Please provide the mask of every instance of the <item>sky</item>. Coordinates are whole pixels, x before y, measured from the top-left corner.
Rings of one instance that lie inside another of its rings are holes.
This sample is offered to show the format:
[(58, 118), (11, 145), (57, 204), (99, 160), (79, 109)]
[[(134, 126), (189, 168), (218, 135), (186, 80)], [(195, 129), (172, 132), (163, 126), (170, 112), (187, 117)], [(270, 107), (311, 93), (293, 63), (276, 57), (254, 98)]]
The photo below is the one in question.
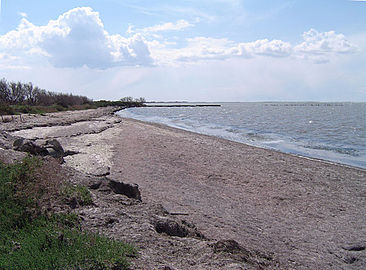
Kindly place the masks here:
[(95, 100), (101, 99), (116, 100), (126, 96), (144, 97), (148, 100), (163, 101), (183, 100), (190, 101), (352, 101), (366, 102), (366, 1), (334, 0), (179, 0), (172, 1), (148, 0), (0, 0), (0, 77), (12, 81), (32, 82), (36, 85), (47, 90), (87, 96)]

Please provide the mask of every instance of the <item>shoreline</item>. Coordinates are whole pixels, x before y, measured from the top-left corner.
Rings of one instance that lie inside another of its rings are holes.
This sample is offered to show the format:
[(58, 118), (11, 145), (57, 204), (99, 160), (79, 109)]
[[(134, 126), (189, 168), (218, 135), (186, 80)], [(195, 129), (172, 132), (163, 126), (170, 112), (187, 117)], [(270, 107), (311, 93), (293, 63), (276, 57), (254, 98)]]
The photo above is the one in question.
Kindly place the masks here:
[[(355, 133), (355, 140), (345, 139), (353, 136), (349, 133), (343, 133), (348, 129), (344, 128), (340, 128), (340, 133), (335, 129), (329, 129), (329, 131), (317, 131), (322, 129), (320, 121), (310, 127), (306, 127), (307, 121), (299, 121), (301, 124), (291, 127), (287, 121), (282, 129), (282, 121), (273, 121), (277, 124), (270, 124), (266, 119), (258, 118), (263, 120), (266, 125), (260, 120), (251, 119), (252, 123), (243, 124), (233, 115), (227, 113), (239, 108), (238, 105), (227, 105), (222, 111), (190, 110), (156, 111), (152, 110), (150, 116), (150, 110), (146, 109), (138, 110), (129, 110), (117, 113), (123, 117), (139, 120), (152, 123), (157, 123), (201, 134), (217, 136), (229, 140), (249, 145), (313, 159), (323, 160), (332, 163), (341, 164), (366, 170), (366, 155), (362, 142), (362, 134)], [(218, 117), (212, 117), (206, 114), (210, 112)], [(312, 131), (307, 132), (302, 129), (308, 129)], [(176, 117), (170, 117), (172, 112)], [(249, 109), (248, 108), (243, 105), (243, 109)], [(332, 136), (331, 131), (335, 132)], [(264, 106), (262, 102), (260, 106)]]
[(275, 152), (289, 155), (294, 157), (307, 159), (310, 160), (337, 166), (341, 166), (347, 168), (359, 170), (364, 171), (366, 171), (366, 168), (364, 168), (353, 165), (343, 163), (324, 159), (320, 158), (312, 157), (294, 153), (286, 152), (272, 148), (268, 148), (250, 144), (248, 143), (232, 140), (225, 138), (213, 135), (202, 133), (197, 132), (182, 128), (180, 128), (161, 123), (147, 121), (131, 118), (119, 116), (120, 115), (116, 114), (118, 116), (122, 118), (122, 119), (135, 121), (147, 124), (164, 128), (169, 128), (194, 134), (216, 138), (222, 140), (231, 142), (245, 145), (251, 147), (267, 150)]
[[(133, 260), (136, 269), (159, 269), (166, 266), (174, 269), (360, 269), (366, 266), (366, 226), (364, 220), (366, 213), (366, 170), (314, 160), (205, 135), (158, 124), (123, 118), (107, 113), (98, 117), (93, 117), (64, 126), (58, 117), (59, 125), (20, 130), (14, 134), (39, 141), (56, 138), (64, 148), (78, 153), (65, 157), (65, 169), (71, 166), (83, 181), (103, 181), (108, 178), (127, 183), (137, 183), (141, 192), (142, 203), (116, 196), (101, 189), (92, 190), (96, 206), (77, 210), (82, 214), (85, 227), (108, 235), (115, 238), (134, 242), (141, 249), (139, 257)], [(164, 218), (176, 222), (191, 224), (205, 239), (194, 237), (179, 237), (156, 233), (155, 221)], [(240, 248), (231, 247), (217, 253), (214, 247), (223, 241), (227, 246), (231, 238), (239, 244)]]

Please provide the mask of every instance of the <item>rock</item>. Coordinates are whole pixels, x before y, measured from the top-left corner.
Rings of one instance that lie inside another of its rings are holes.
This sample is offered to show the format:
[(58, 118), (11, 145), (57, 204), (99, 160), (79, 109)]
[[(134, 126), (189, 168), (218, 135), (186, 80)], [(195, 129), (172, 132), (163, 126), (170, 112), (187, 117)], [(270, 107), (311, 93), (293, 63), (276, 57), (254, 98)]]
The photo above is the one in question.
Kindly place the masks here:
[(46, 141), (46, 143), (45, 147), (48, 152), (49, 155), (55, 158), (60, 158), (64, 157), (65, 153), (63, 148), (59, 142), (55, 139), (50, 140)]
[(187, 227), (173, 220), (167, 219), (166, 218), (162, 219), (156, 220), (154, 225), (157, 232), (160, 233), (165, 233), (170, 236), (186, 237), (189, 235), (189, 231)]
[(113, 180), (109, 180), (108, 186), (110, 187), (113, 192), (117, 194), (121, 194), (126, 196), (130, 198), (136, 199), (140, 201), (141, 201), (141, 195), (137, 184), (126, 184), (122, 182), (118, 182)]
[(103, 182), (101, 181), (103, 180), (92, 180), (94, 181), (90, 181), (88, 185), (89, 188), (93, 190), (99, 189)]
[(35, 155), (44, 156), (48, 155), (48, 153), (47, 149), (36, 144), (32, 141), (27, 139), (21, 138), (14, 140), (13, 146), (14, 150), (30, 153), (30, 154)]
[(364, 244), (356, 244), (352, 245), (344, 246), (343, 249), (349, 251), (362, 251), (366, 250), (366, 245)]
[(77, 154), (81, 154), (80, 153), (79, 151), (68, 150), (64, 152), (64, 157), (68, 156), (72, 156)]
[(17, 151), (25, 152), (29, 153), (33, 155), (42, 156), (49, 156), (63, 160), (65, 153), (62, 146), (61, 145), (56, 139), (48, 140), (45, 142), (41, 144), (36, 143), (30, 140), (22, 138), (17, 138), (13, 143), (13, 149)]
[(184, 220), (176, 220), (165, 217), (162, 217), (158, 216), (153, 222), (155, 229), (158, 233), (164, 233), (170, 236), (187, 237), (192, 237), (200, 239), (206, 239), (204, 235), (196, 229), (195, 225), (194, 225)]

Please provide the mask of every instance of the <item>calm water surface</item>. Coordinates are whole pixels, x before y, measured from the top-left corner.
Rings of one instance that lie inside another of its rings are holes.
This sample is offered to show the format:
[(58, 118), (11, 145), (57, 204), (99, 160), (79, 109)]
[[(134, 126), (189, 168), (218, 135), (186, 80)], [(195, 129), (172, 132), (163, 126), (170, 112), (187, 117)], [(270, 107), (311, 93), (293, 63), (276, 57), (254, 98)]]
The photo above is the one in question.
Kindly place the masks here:
[(132, 108), (119, 112), (120, 116), (151, 122), (159, 123), (199, 133), (211, 135), (239, 142), (289, 153), (337, 162), (359, 167), (366, 169), (366, 103), (221, 103), (222, 107), (166, 108)]

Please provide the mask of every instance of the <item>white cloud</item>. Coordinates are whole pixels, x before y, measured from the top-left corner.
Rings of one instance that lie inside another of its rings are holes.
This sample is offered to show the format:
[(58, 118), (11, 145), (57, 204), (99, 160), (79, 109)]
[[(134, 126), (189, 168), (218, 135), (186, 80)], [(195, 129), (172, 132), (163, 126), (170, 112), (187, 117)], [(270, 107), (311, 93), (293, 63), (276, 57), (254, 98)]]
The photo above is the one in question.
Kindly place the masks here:
[(348, 41), (343, 34), (337, 34), (333, 31), (325, 32), (321, 33), (314, 29), (310, 29), (309, 31), (304, 33), (303, 36), (304, 42), (300, 44), (295, 47), (295, 51), (300, 52), (298, 53), (317, 55), (322, 55), (331, 53), (340, 54), (354, 53), (357, 49), (357, 47)]
[(292, 49), (291, 44), (278, 40), (274, 40), (270, 41), (267, 39), (246, 43), (237, 43), (226, 38), (218, 39), (207, 37), (196, 37), (187, 39), (187, 46), (183, 48), (175, 49), (168, 48), (161, 43), (155, 40), (154, 42), (149, 43), (153, 57), (157, 59), (162, 64), (174, 64), (174, 62), (192, 62), (190, 63), (209, 60), (221, 60), (240, 57), (245, 58), (252, 58), (259, 55), (274, 57), (285, 57), (290, 55)]
[(239, 45), (240, 51), (240, 55), (243, 56), (264, 55), (274, 57), (285, 57), (290, 55), (292, 51), (292, 47), (290, 43), (279, 40), (275, 40), (269, 41), (268, 39), (264, 39), (262, 40), (258, 40), (254, 42), (246, 43), (240, 43)]
[(149, 33), (153, 32), (172, 31), (177, 31), (182, 30), (189, 27), (193, 27), (194, 25), (185, 20), (178, 20), (178, 21), (174, 23), (170, 22), (153, 26), (144, 28), (136, 31), (140, 32)]
[[(292, 44), (287, 41), (262, 39), (251, 42), (238, 42), (225, 38), (217, 38), (197, 36), (184, 39), (165, 35), (169, 31), (180, 31), (195, 25), (185, 20), (181, 20), (156, 25), (136, 30), (130, 25), (127, 32), (129, 37), (109, 34), (105, 29), (98, 12), (93, 11), (90, 7), (82, 7), (73, 9), (63, 14), (58, 19), (49, 21), (47, 25), (37, 26), (23, 17), (17, 29), (0, 36), (0, 55), (8, 55), (7, 60), (2, 59), (3, 65), (25, 66), (48, 61), (55, 67), (80, 67), (85, 66), (98, 69), (104, 69), (119, 66), (136, 66), (169, 65), (178, 66), (184, 63), (195, 63), (213, 60), (224, 60), (232, 58), (279, 57), (288, 57), (307, 60), (317, 63), (326, 63), (336, 56), (357, 52), (357, 47), (347, 40), (343, 34), (338, 34), (333, 31), (325, 32), (319, 32), (313, 29), (303, 34), (303, 41), (298, 44)], [(232, 4), (237, 4), (237, 0), (233, 0)]]
[(196, 37), (186, 39), (187, 45), (182, 48), (170, 48), (166, 43), (155, 40), (149, 43), (153, 58), (160, 64), (176, 64), (176, 62), (187, 62), (192, 63), (210, 60), (221, 60), (240, 57), (245, 58), (252, 58), (257, 56), (272, 57), (290, 57), (304, 59), (319, 64), (328, 62), (337, 55), (350, 54), (357, 52), (357, 46), (348, 41), (343, 34), (337, 34), (333, 31), (321, 33), (313, 29), (303, 34), (303, 42), (295, 45), (281, 40), (270, 40), (266, 39), (258, 40), (252, 42), (240, 43), (224, 38), (220, 39), (207, 37)]
[(91, 8), (87, 7), (73, 9), (63, 14), (56, 20), (51, 20), (46, 26), (36, 26), (31, 23), (27, 19), (23, 18), (17, 29), (6, 34), (0, 37), (0, 52), (5, 52), (11, 55), (23, 56), (24, 59), (35, 54), (45, 57), (56, 67), (80, 67), (85, 65), (92, 68), (106, 68), (123, 65), (121, 66), (152, 65), (152, 60), (145, 39), (140, 35), (135, 35), (129, 38), (125, 38), (119, 35), (110, 35), (105, 29), (98, 12), (94, 12)]
[(19, 15), (24, 18), (27, 18), (28, 17), (27, 13), (23, 12), (19, 12)]

